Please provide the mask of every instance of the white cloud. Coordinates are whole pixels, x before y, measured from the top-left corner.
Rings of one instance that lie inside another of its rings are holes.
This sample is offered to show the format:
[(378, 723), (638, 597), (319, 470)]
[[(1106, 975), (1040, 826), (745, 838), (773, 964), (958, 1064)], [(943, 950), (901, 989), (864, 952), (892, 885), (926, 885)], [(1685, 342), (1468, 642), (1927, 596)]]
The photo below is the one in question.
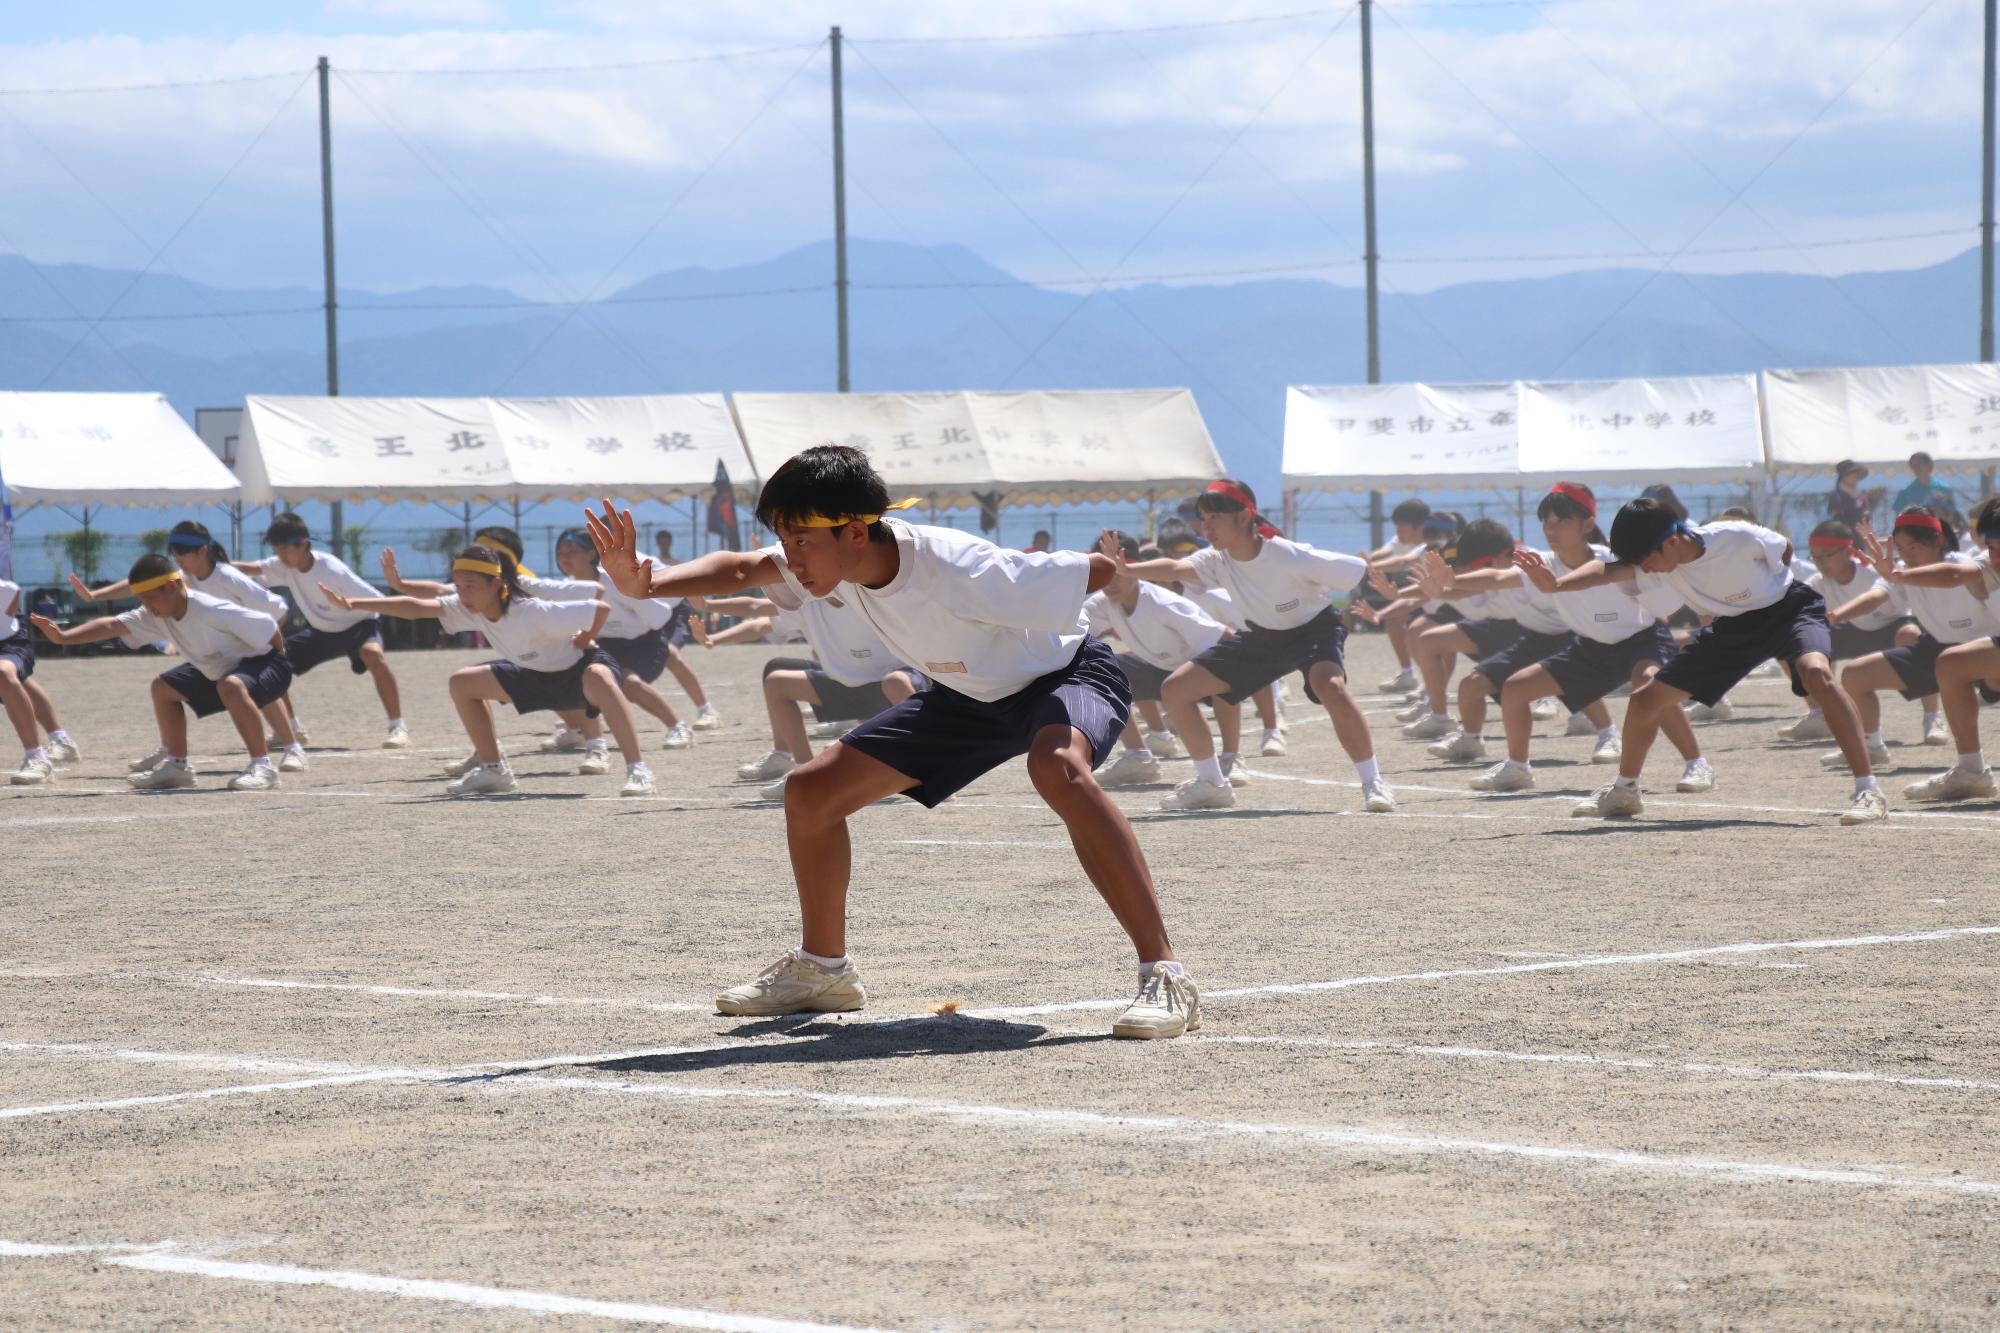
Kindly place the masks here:
[(508, 13), (503, 0), (325, 0), (325, 11), (330, 18), (359, 19), (371, 18), (400, 20), (409, 22), (478, 25), (498, 24), (507, 21)]

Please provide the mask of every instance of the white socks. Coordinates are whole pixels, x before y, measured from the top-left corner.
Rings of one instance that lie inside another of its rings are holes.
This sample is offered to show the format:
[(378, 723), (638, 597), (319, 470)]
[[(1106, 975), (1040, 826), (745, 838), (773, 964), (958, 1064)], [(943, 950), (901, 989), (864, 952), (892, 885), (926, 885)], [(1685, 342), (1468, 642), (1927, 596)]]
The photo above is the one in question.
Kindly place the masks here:
[(1355, 765), (1358, 776), (1364, 785), (1380, 781), (1379, 765), (1377, 759), (1372, 756), (1368, 759), (1356, 761)]
[(1219, 758), (1211, 756), (1192, 760), (1196, 778), (1214, 785), (1222, 785), (1226, 782)]
[(61, 744), (68, 745), (73, 744), (72, 739), (64, 729), (58, 728), (49, 732), (49, 739)]
[(41, 746), (25, 749), (24, 760), (30, 762), (41, 759), (46, 757), (45, 748)]
[(800, 948), (797, 952), (800, 957), (817, 965), (829, 971), (840, 971), (847, 965), (847, 956), (843, 955), (836, 957), (823, 957)]
[(1168, 960), (1157, 960), (1153, 961), (1141, 961), (1140, 968), (1142, 977), (1148, 974), (1153, 967), (1159, 966), (1165, 969), (1170, 974), (1178, 977), (1185, 976), (1185, 970), (1181, 962)]
[(1125, 753), (1132, 756), (1143, 762), (1153, 762), (1155, 757), (1146, 746), (1142, 745), (1136, 748), (1128, 749)]
[(1879, 791), (1879, 786), (1874, 776), (1855, 777), (1854, 783), (1853, 794), (1857, 796), (1866, 791)]
[(1983, 756), (1983, 750), (1977, 750), (1970, 752), (1962, 752), (1958, 755), (1956, 766), (1960, 769), (1975, 773), (1983, 771), (1986, 766)]
[(1628, 790), (1637, 791), (1639, 787), (1638, 779), (1625, 777), (1621, 774), (1615, 779), (1615, 785)]
[(1618, 739), (1619, 735), (1619, 729), (1615, 723), (1604, 728), (1597, 733), (1599, 742)]
[[(387, 719), (387, 727), (392, 730), (399, 728), (404, 727), (404, 720), (400, 716)], [(296, 725), (296, 715), (294, 721)]]
[(1864, 733), (1864, 744), (1871, 750), (1882, 747), (1883, 743), (1881, 731), (1879, 730)]

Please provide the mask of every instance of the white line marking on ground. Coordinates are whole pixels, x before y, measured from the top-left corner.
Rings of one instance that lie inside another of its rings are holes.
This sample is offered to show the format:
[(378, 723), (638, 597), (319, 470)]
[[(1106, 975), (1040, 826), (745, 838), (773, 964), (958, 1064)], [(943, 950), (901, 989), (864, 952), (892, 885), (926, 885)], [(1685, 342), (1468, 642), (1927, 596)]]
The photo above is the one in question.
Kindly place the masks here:
[(0, 818), (0, 827), (17, 828), (83, 824), (98, 824), (135, 822), (143, 818), (162, 818), (164, 815), (144, 816), (134, 813), (109, 815), (77, 815), (25, 816)]
[(978, 840), (944, 838), (946, 839), (890, 839), (890, 845), (921, 846), (1015, 847), (1030, 848), (1068, 848), (1072, 844), (1062, 841)]
[(107, 1100), (0, 1108), (0, 1120), (55, 1114), (124, 1109), (132, 1107), (237, 1096), (260, 1095), (276, 1092), (381, 1081), (414, 1076), (417, 1071), (391, 1071), (383, 1072), (331, 1075), (317, 1078), (277, 1083), (210, 1088), (176, 1093), (136, 1096)]
[(430, 988), (354, 983), (323, 983), (291, 979), (230, 977), (211, 975), (161, 976), (153, 978), (187, 984), (227, 985), (249, 988), (286, 989), (349, 992), (414, 998), (506, 1001), (541, 1006), (619, 1007), (668, 1012), (712, 1012), (712, 1006), (678, 1002), (659, 1002), (631, 999), (556, 996), (466, 989)]
[(93, 1254), (104, 1264), (153, 1272), (253, 1283), (327, 1287), (347, 1291), (492, 1309), (518, 1310), (538, 1315), (567, 1315), (731, 1333), (877, 1333), (881, 1330), (632, 1302), (608, 1301), (514, 1288), (499, 1288), (448, 1281), (396, 1277), (351, 1271), (311, 1269), (289, 1265), (230, 1261), (177, 1252), (171, 1244), (148, 1246), (56, 1246), (0, 1241), (0, 1256), (46, 1257)]

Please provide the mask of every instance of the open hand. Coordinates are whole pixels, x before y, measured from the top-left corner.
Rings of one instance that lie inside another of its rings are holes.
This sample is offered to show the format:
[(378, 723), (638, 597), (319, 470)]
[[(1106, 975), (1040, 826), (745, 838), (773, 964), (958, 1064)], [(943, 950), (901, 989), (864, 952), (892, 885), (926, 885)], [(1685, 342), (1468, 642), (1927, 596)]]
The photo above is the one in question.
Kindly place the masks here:
[(1557, 576), (1536, 551), (1518, 545), (1512, 554), (1512, 561), (1525, 579), (1542, 593), (1554, 593), (1557, 589)]
[(1857, 534), (1861, 539), (1863, 551), (1869, 563), (1887, 580), (1896, 581), (1898, 573), (1895, 555), (1874, 531), (1871, 524), (1864, 522), (1857, 527)]
[(324, 596), (334, 605), (343, 610), (351, 610), (354, 599), (335, 590), (322, 582), (317, 585)]
[(602, 516), (586, 508), (585, 515), (587, 530), (600, 556), (600, 569), (620, 592), (631, 598), (647, 598), (651, 597), (652, 559), (638, 556), (635, 523), (630, 509), (618, 513), (609, 499), (604, 499)]
[(392, 548), (384, 547), (380, 553), (380, 564), (385, 580), (393, 587), (400, 588), (401, 582), (397, 559)]
[(68, 576), (70, 584), (79, 599), (87, 602), (97, 600), (88, 586), (73, 570)]
[(1449, 565), (1437, 551), (1427, 551), (1419, 568), (1417, 578), (1419, 587), (1429, 599), (1441, 598), (1450, 585), (1453, 574)]

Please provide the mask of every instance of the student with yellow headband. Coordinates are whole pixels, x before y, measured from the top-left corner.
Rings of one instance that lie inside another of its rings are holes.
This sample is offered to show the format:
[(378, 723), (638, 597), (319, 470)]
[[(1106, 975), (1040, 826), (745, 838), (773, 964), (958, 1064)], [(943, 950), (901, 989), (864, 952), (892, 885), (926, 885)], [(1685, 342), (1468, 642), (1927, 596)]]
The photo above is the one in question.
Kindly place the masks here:
[(128, 576), (130, 594), (138, 599), (140, 608), (66, 629), (42, 615), (32, 620), (48, 639), (62, 645), (122, 638), (134, 647), (164, 639), (171, 641), (186, 661), (154, 679), (151, 694), (163, 754), (155, 765), (127, 776), (130, 784), (145, 791), (195, 786), (195, 775), (189, 763), (186, 708), (199, 718), (227, 710), (251, 756), (248, 768), (228, 783), (234, 790), (265, 790), (278, 786), (279, 772), (270, 757), (260, 711), (284, 695), (292, 680), (292, 668), (284, 652), (273, 644), (278, 625), (269, 615), (187, 588), (181, 571), (163, 554), (146, 554), (133, 564)]
[[(11, 785), (38, 785), (53, 781), (57, 762), (73, 762), (80, 757), (80, 750), (58, 721), (52, 700), (45, 689), (31, 679), (36, 665), (33, 639), (20, 615), (22, 594), (18, 584), (0, 578), (0, 700), (24, 747), (23, 766), (8, 777)], [(42, 729), (48, 729), (47, 744), (43, 744)]]
[(462, 549), (452, 562), (452, 592), (439, 597), (353, 597), (324, 585), (320, 592), (337, 607), (411, 620), (436, 619), (449, 633), (476, 632), (484, 635), (503, 660), (460, 669), (450, 677), (450, 695), (480, 761), (446, 787), (448, 796), (502, 794), (516, 790), (516, 780), (500, 748), (490, 705), (508, 701), (522, 714), (542, 710), (581, 710), (590, 717), (602, 712), (628, 765), (620, 796), (651, 795), (654, 777), (644, 761), (630, 706), (619, 686), (620, 667), (595, 641), (612, 610), (604, 600), (551, 602), (524, 595), (511, 553), (476, 542)]
[(1131, 940), (1141, 961), (1139, 994), (1112, 1025), (1116, 1037), (1172, 1038), (1200, 1025), (1199, 994), (1170, 945), (1146, 860), (1126, 816), (1091, 775), (1112, 750), (1131, 710), (1130, 690), (1109, 648), (1077, 628), (1083, 601), (1113, 578), (1115, 562), (1096, 552), (1012, 552), (963, 531), (911, 523), (895, 516), (884, 481), (858, 449), (826, 444), (805, 450), (771, 473), (761, 489), (756, 517), (779, 535), (780, 545), (753, 553), (717, 552), (658, 573), (638, 555), (633, 519), (606, 506), (588, 519), (606, 571), (628, 596), (726, 595), (781, 582), (795, 597), (838, 598), (871, 625), (895, 659), (923, 672), (935, 683), (856, 727), (787, 777), (784, 793), (787, 835), (802, 918), (801, 942), (753, 980), (721, 992), (716, 1005), (725, 1014), (757, 1016), (860, 1009), (866, 994), (846, 946), (846, 902), (852, 865), (847, 817), (878, 800), (902, 794), (930, 808), (1002, 764), (1025, 755), (1028, 779), (1066, 826), (1083, 869)]

